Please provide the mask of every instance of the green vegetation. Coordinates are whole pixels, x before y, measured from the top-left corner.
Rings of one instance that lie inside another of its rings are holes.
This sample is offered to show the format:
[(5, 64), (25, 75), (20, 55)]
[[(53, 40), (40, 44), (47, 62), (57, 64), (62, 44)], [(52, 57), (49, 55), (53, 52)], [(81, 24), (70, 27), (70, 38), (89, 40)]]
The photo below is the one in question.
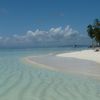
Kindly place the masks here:
[[(97, 46), (99, 46), (100, 48), (100, 23), (99, 19), (95, 19), (94, 24), (93, 25), (89, 24), (87, 27), (87, 31), (89, 36), (92, 40), (92, 47)], [(95, 46), (94, 43), (94, 42), (96, 42)]]

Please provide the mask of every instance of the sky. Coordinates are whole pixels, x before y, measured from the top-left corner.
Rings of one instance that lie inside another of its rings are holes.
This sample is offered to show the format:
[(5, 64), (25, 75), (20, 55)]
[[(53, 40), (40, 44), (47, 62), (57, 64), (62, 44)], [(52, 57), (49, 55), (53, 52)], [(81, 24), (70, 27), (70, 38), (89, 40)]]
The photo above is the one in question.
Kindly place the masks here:
[[(14, 47), (12, 46), (18, 47), (18, 46), (22, 47), (26, 46), (27, 48), (30, 44), (30, 47), (35, 46), (40, 46), (40, 45), (44, 46), (49, 44), (50, 46), (55, 45), (55, 46), (58, 45), (73, 44), (75, 41), (75, 39), (73, 39), (73, 36), (77, 37), (76, 42), (77, 43), (81, 40), (80, 44), (86, 44), (90, 43), (88, 37), (86, 37), (87, 31), (86, 33), (86, 28), (88, 24), (92, 24), (94, 19), (96, 18), (100, 18), (100, 0), (0, 0), (0, 47)], [(83, 37), (83, 41), (82, 39)]]

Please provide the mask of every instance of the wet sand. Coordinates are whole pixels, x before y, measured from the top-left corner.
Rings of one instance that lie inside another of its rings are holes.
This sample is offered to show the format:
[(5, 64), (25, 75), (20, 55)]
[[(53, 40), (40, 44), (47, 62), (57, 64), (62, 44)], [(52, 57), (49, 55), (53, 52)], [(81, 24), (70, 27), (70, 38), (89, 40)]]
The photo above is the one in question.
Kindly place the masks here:
[(29, 57), (26, 57), (25, 60), (30, 63), (42, 65), (40, 66), (50, 69), (59, 71), (69, 73), (83, 74), (84, 75), (96, 76), (100, 77), (100, 65), (95, 62), (94, 62), (87, 60), (82, 60), (74, 58), (68, 57), (58, 57), (53, 55), (49, 56), (51, 55), (47, 56), (43, 56), (31, 57), (33, 56)]

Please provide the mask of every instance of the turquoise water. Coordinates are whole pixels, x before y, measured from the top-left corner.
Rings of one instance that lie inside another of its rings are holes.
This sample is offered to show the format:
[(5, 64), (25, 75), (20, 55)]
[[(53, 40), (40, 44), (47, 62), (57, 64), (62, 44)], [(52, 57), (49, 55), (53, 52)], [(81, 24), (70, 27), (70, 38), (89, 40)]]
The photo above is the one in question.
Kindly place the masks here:
[(100, 100), (100, 81), (95, 79), (90, 78), (85, 76), (84, 77), (82, 76), (67, 74), (67, 73), (65, 74), (61, 72), (58, 72), (45, 69), (38, 65), (33, 65), (23, 61), (22, 58), (27, 56), (34, 55), (42, 55), (54, 52), (62, 52), (67, 50), (70, 51), (70, 49), (64, 48), (57, 49), (59, 48), (49, 48), (47, 49), (39, 48), (37, 49), (30, 49), (24, 50), (26, 49), (8, 50), (0, 50), (0, 100)]

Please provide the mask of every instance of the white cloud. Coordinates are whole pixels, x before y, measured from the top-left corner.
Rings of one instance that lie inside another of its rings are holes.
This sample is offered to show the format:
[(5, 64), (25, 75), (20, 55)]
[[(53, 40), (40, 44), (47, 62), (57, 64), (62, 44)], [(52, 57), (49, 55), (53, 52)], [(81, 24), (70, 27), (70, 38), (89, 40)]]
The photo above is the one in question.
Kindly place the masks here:
[(52, 28), (47, 31), (42, 31), (38, 29), (36, 31), (32, 31), (30, 30), (26, 32), (26, 34), (19, 36), (21, 35), (16, 35), (16, 34), (10, 37), (4, 37), (0, 36), (0, 47), (30, 47), (45, 46), (59, 46), (66, 45), (81, 44), (88, 44), (89, 42), (89, 40), (87, 36), (83, 35), (81, 35), (78, 31), (74, 30), (68, 26), (64, 28), (60, 27), (56, 28)]
[(62, 31), (62, 27), (57, 27), (59, 28), (52, 28), (51, 27), (50, 32), (57, 33), (61, 33)]

